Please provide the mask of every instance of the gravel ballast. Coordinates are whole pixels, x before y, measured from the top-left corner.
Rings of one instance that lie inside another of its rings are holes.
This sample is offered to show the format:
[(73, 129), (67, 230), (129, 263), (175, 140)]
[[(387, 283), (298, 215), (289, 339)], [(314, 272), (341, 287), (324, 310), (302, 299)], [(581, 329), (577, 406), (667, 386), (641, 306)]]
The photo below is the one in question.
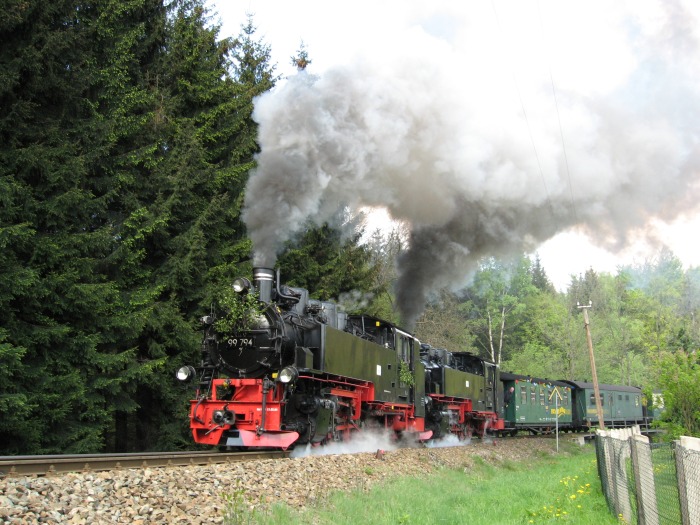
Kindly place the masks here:
[(333, 491), (367, 489), (386, 480), (401, 476), (425, 476), (440, 468), (468, 469), (477, 456), (488, 462), (518, 461), (539, 458), (556, 452), (554, 439), (499, 439), (492, 442), (474, 442), (468, 445), (438, 448), (407, 448), (348, 454), (332, 454), (218, 465), (117, 470), (104, 472), (74, 473), (42, 477), (0, 478), (0, 523), (22, 524), (41, 523), (98, 524), (104, 523), (159, 524), (190, 524), (223, 523), (228, 501), (232, 499), (252, 510), (280, 502), (295, 507), (313, 505)]

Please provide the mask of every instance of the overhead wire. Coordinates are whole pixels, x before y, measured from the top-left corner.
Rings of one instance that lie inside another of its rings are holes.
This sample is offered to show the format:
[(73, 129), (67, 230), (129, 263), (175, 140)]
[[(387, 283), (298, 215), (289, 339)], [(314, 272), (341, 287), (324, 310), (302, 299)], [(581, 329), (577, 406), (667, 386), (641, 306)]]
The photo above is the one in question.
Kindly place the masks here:
[[(540, 176), (544, 188), (546, 199), (553, 218), (554, 216), (554, 211), (546, 181), (542, 169), (539, 155), (530, 123), (519, 86), (515, 72), (512, 72), (515, 87), (520, 103), (522, 113), (527, 127), (537, 164)], [(494, 13), (499, 31), (502, 35), (504, 34), (495, 4), (495, 0), (492, 0), (491, 3)]]
[[(554, 78), (549, 57), (547, 57), (547, 64), (559, 131), (561, 141), (565, 172), (569, 189), (569, 197), (571, 204), (571, 210), (574, 224), (580, 223), (576, 202), (574, 195), (574, 191), (563, 128)], [(515, 72), (513, 72), (514, 84), (520, 103), (522, 112), (528, 131), (542, 182), (552, 218), (556, 221), (556, 216), (541, 165), (540, 159), (532, 130)], [(537, 2), (537, 14), (540, 27), (542, 41), (546, 43), (543, 19), (539, 0)], [(500, 35), (504, 35), (504, 33), (494, 0), (491, 3)]]
[[(551, 68), (551, 64), (548, 58), (547, 62), (555, 108), (557, 116), (560, 135), (565, 166), (566, 174), (568, 182), (572, 209), (575, 223), (579, 222), (576, 205), (574, 197), (573, 186), (569, 167), (568, 158), (559, 108), (555, 85)], [(544, 25), (542, 19), (542, 15), (539, 0), (537, 2), (539, 22), (543, 41), (545, 36)]]

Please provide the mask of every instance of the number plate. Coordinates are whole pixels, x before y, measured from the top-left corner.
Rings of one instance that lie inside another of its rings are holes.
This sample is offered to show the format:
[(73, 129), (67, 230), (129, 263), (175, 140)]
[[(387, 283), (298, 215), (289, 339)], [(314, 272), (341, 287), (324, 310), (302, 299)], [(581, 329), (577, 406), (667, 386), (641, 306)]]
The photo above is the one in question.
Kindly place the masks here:
[(251, 338), (230, 338), (227, 342), (230, 347), (237, 348), (243, 348), (252, 347), (255, 341)]

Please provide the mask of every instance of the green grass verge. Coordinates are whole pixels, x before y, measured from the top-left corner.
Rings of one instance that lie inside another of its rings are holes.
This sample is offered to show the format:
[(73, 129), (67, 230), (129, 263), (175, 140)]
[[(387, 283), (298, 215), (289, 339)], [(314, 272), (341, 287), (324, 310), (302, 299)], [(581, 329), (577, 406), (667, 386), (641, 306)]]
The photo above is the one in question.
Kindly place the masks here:
[(402, 478), (387, 482), (384, 486), (372, 488), (369, 492), (335, 493), (316, 506), (299, 511), (278, 504), (263, 514), (247, 515), (229, 513), (227, 523), (264, 523), (268, 525), (295, 523), (321, 525), (383, 525), (388, 524), (411, 525), (444, 524), (495, 525), (541, 524), (562, 522), (583, 525), (620, 523), (609, 511), (598, 479), (594, 449), (590, 446), (582, 447), (574, 445), (554, 456), (547, 456), (528, 462), (502, 461), (495, 465), (489, 464), (477, 457), (473, 468), (462, 470), (441, 470), (423, 479)]

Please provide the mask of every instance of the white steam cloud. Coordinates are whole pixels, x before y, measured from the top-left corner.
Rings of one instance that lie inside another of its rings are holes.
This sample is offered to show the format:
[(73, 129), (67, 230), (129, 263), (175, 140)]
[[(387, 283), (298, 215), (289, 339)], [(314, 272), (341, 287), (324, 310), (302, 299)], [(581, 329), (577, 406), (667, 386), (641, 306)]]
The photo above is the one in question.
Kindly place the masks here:
[[(608, 248), (622, 248), (631, 232), (645, 226), (652, 217), (668, 220), (696, 206), (699, 191), (700, 73), (697, 21), (678, 4), (664, 3), (654, 15), (665, 22), (650, 29), (646, 18), (621, 15), (608, 25), (610, 34), (625, 44), (621, 49), (595, 49), (599, 35), (588, 33), (583, 52), (569, 56), (581, 70), (595, 71), (595, 61), (601, 61), (601, 82), (580, 76), (575, 64), (561, 65), (562, 81), (554, 85), (559, 60), (536, 46), (528, 49), (545, 63), (541, 77), (521, 67), (519, 41), (504, 39), (509, 33), (495, 8), (491, 13), (490, 37), (482, 42), (479, 20), (454, 18), (450, 39), (434, 37), (426, 23), (392, 35), (391, 43), (319, 75), (301, 72), (256, 101), (254, 117), (259, 124), (260, 155), (246, 192), (244, 218), (254, 245), (256, 265), (272, 266), (281, 247), (307, 219), (321, 225), (343, 208), (385, 207), (393, 218), (405, 222), (410, 232), (409, 246), (398, 262), (400, 278), (397, 291), (403, 322), (410, 327), (422, 310), (429, 295), (440, 287), (465, 285), (483, 256), (507, 256), (529, 251), (561, 231), (577, 226)], [(614, 55), (616, 67), (603, 71), (605, 54)], [(541, 14), (534, 22), (553, 24), (553, 20)], [(486, 61), (485, 51), (496, 51)]]

